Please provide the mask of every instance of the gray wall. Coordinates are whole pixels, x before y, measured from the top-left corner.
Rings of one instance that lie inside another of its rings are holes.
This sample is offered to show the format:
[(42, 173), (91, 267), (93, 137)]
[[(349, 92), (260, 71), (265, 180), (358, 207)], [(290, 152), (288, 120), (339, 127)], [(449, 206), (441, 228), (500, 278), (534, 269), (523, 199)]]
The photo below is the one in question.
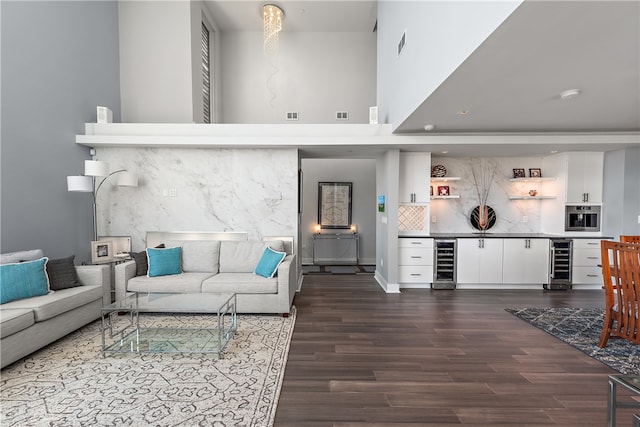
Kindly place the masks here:
[(640, 215), (640, 171), (637, 167), (640, 163), (640, 147), (635, 147), (614, 151), (606, 152), (604, 158), (603, 209), (602, 230), (604, 235), (613, 237), (617, 240), (621, 234), (634, 235), (640, 234), (640, 225), (637, 220)]
[[(376, 264), (376, 163), (375, 159), (302, 159), (303, 180), (303, 213), (300, 227), (302, 232), (302, 250), (301, 257), (303, 263), (313, 263), (313, 239), (314, 227), (318, 220), (318, 182), (353, 182), (352, 207), (352, 223), (356, 224), (359, 235), (359, 259), (361, 264)], [(325, 230), (324, 233), (348, 232), (348, 230)]]
[(113, 110), (115, 122), (120, 118), (117, 2), (109, 1), (101, 2), (1, 1), (1, 121), (1, 222), (0, 251), (5, 252), (37, 248), (42, 248), (48, 256), (56, 258), (76, 254), (76, 262), (89, 260), (92, 225), (91, 195), (66, 192), (66, 176), (82, 174), (84, 160), (90, 157), (87, 148), (75, 145), (75, 135), (84, 133), (84, 123), (96, 121), (96, 105), (107, 106)]

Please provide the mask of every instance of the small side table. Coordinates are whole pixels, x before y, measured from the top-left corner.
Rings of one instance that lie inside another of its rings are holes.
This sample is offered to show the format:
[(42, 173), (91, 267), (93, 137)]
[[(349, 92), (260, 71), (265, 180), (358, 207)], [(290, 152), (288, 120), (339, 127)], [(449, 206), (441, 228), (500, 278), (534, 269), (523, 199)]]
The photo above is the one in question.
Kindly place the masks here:
[[(621, 386), (635, 394), (640, 396), (640, 376), (618, 375), (610, 375), (608, 382), (609, 386), (608, 395), (608, 427), (616, 427), (616, 412), (617, 408), (640, 408), (640, 402), (617, 402), (617, 386)], [(634, 426), (639, 425), (637, 414), (634, 418)]]

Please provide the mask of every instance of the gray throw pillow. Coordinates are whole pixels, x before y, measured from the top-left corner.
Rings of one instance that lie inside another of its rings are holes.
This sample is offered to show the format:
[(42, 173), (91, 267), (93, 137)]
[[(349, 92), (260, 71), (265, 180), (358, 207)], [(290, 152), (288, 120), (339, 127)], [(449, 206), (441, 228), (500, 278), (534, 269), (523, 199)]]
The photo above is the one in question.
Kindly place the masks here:
[[(136, 264), (136, 276), (146, 276), (148, 271), (148, 260), (146, 250), (141, 252), (129, 252), (129, 255), (132, 257)], [(163, 243), (155, 247), (158, 248), (163, 248), (165, 247), (164, 243)]]
[(75, 256), (73, 255), (66, 258), (58, 259), (50, 259), (46, 265), (46, 270), (51, 290), (55, 291), (80, 286), (81, 284), (78, 279), (74, 263)]

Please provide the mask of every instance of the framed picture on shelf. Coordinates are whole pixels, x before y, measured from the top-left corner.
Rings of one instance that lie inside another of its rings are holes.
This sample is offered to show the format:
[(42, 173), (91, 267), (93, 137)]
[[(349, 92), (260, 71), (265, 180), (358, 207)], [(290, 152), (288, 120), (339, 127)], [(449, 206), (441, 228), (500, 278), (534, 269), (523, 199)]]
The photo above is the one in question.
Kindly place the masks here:
[(525, 170), (524, 168), (514, 168), (513, 171), (513, 178), (524, 178), (526, 177)]
[(529, 171), (529, 176), (532, 178), (540, 178), (542, 177), (541, 170), (540, 168), (530, 168)]
[(109, 262), (113, 260), (113, 245), (111, 241), (91, 241), (91, 260), (94, 264), (98, 263), (102, 263)]
[(98, 241), (110, 241), (112, 244), (112, 253), (114, 257), (119, 255), (128, 254), (131, 250), (131, 236), (98, 236)]
[(449, 196), (450, 194), (449, 190), (449, 186), (438, 186), (438, 195), (441, 196)]

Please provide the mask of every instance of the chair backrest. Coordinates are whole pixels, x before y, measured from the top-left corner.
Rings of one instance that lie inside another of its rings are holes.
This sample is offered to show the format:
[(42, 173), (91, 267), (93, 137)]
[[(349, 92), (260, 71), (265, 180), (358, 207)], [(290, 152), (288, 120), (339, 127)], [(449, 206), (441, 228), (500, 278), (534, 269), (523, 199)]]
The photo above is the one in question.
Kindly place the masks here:
[(631, 243), (640, 243), (640, 235), (620, 235), (620, 242)]
[(601, 240), (601, 255), (605, 294), (607, 309), (616, 306), (616, 318), (615, 335), (634, 341), (640, 339), (638, 332), (638, 302), (640, 295), (640, 245), (630, 243)]

